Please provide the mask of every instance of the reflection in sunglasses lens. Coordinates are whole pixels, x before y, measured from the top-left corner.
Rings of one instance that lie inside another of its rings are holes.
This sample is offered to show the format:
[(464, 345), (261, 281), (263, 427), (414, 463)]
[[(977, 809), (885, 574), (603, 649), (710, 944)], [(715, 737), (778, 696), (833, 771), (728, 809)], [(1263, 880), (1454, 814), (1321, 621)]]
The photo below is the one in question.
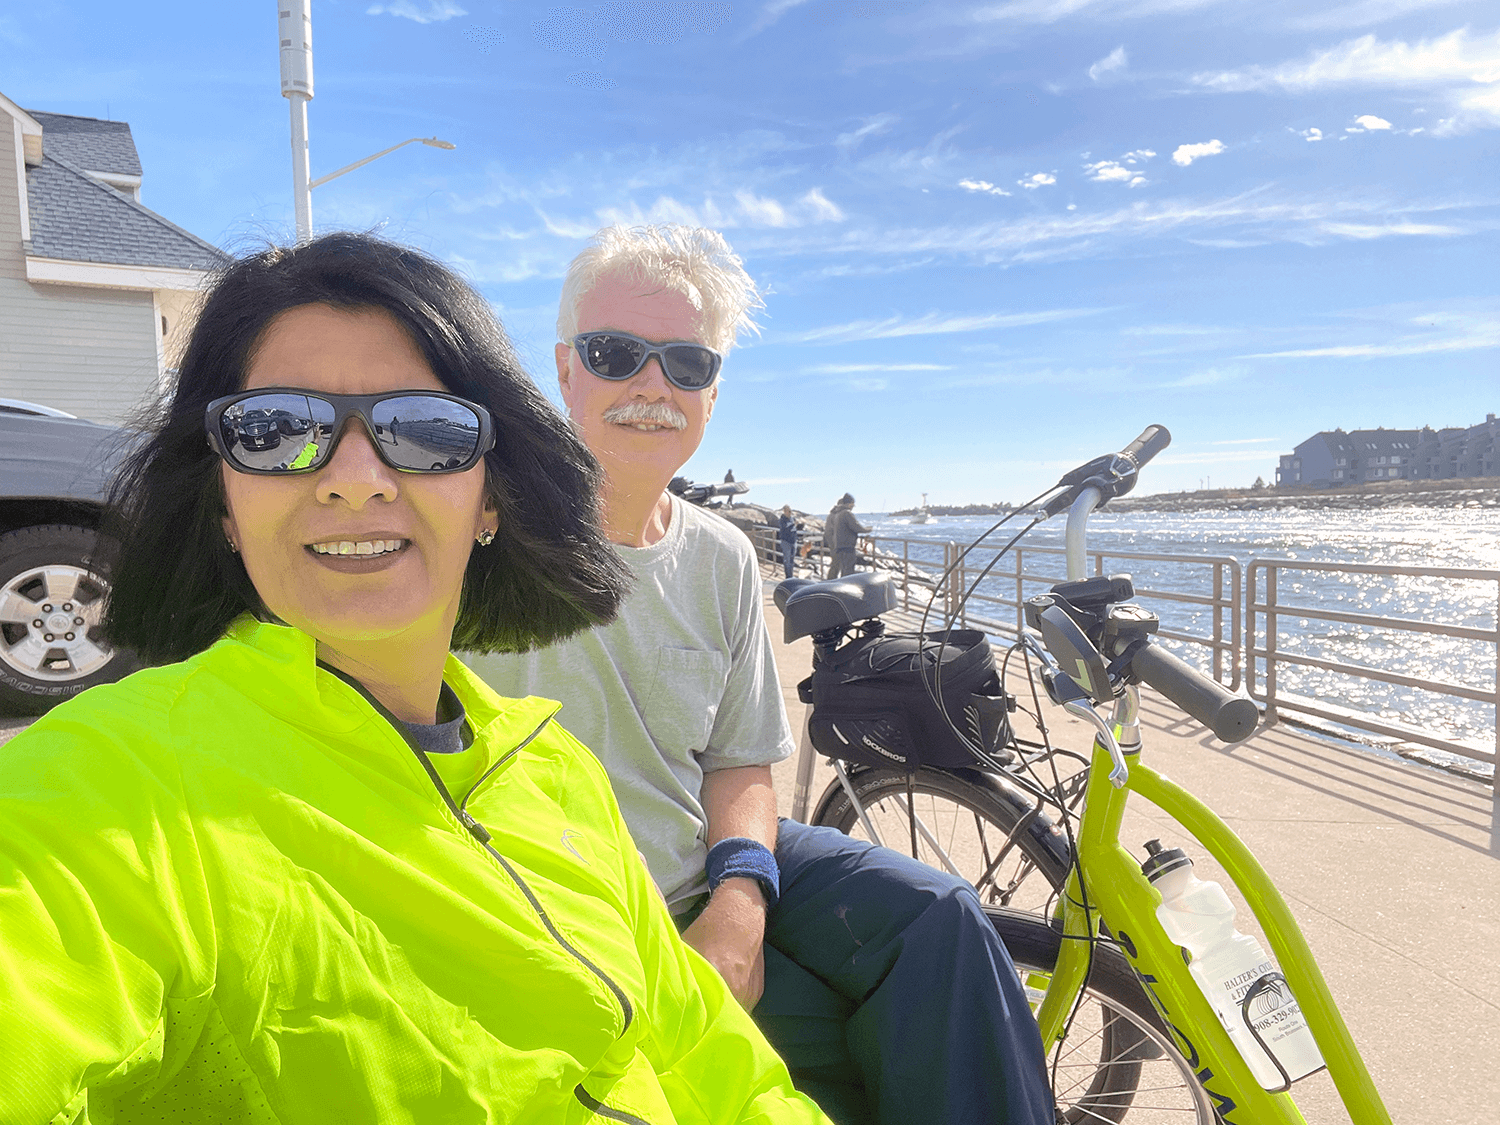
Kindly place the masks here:
[(334, 415), (330, 404), (308, 396), (284, 394), (266, 394), (242, 400), (226, 408), (221, 416), (220, 425), (225, 445), (236, 462), (248, 468), (265, 471), (306, 468), (315, 462), (327, 439)]
[(611, 336), (598, 336), (587, 341), (588, 365), (595, 374), (605, 379), (622, 379), (634, 374), (641, 364), (644, 349), (634, 341)]
[[(273, 393), (243, 399), (224, 408), (218, 423), (225, 448), (232, 460), (244, 467), (261, 472), (294, 471), (317, 467), (333, 444), (336, 413), (333, 404), (317, 396)], [(480, 444), (481, 418), (467, 405), (428, 395), (406, 395), (380, 401), (367, 416), (381, 457), (394, 468), (421, 471), (456, 469), (472, 458)]]
[(473, 410), (459, 403), (434, 397), (414, 396), (383, 400), (373, 408), (372, 417), (381, 453), (392, 464), (401, 468), (423, 470), (456, 468), (473, 456), (480, 439), (480, 420)]
[(700, 389), (707, 386), (714, 376), (713, 355), (705, 348), (688, 345), (667, 349), (666, 355), (671, 374), (678, 383), (690, 389)]

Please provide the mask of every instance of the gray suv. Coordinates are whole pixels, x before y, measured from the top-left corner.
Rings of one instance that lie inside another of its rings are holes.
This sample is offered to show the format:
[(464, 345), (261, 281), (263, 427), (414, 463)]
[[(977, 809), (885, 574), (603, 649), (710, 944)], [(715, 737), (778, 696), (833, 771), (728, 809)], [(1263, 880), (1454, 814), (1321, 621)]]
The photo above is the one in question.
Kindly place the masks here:
[(113, 649), (97, 634), (110, 574), (98, 553), (98, 532), (111, 479), (130, 442), (130, 432), (84, 420), (49, 407), (0, 398), (0, 715), (35, 715), (95, 684), (116, 680), (139, 666), (128, 653)]

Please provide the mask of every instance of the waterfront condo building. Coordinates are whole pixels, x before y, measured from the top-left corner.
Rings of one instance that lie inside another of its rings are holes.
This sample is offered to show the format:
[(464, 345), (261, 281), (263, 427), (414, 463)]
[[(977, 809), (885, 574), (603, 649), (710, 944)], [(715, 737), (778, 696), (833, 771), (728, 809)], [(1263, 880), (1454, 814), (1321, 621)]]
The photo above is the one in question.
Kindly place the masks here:
[(1500, 425), (1492, 412), (1483, 423), (1465, 428), (1402, 430), (1321, 431), (1297, 446), (1292, 454), (1282, 456), (1275, 475), (1278, 487), (1307, 486), (1325, 488), (1392, 480), (1437, 480), (1500, 476)]
[(224, 253), (141, 204), (142, 169), (129, 126), (123, 122), (24, 110), (0, 93), (0, 398), (24, 399), (104, 423), (118, 422), (164, 387), (193, 314), (195, 298), (208, 271), (227, 261)]

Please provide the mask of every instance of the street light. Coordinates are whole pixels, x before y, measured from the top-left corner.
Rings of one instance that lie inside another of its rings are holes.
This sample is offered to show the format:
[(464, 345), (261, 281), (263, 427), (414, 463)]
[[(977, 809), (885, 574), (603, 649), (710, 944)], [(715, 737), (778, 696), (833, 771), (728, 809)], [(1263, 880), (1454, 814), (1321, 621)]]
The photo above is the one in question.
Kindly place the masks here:
[(313, 84), (311, 21), (311, 0), (278, 0), (281, 73), (281, 92), (290, 102), (291, 136), (295, 217), (298, 244), (309, 241), (312, 236), (311, 189), (390, 153), (410, 143), (418, 143), (452, 151), (456, 145), (436, 138), (411, 138), (349, 165), (314, 181), (310, 180), (307, 126), (307, 103), (314, 97)]
[(358, 168), (411, 143), (419, 143), (432, 147), (448, 150), (456, 149), (456, 144), (432, 137), (430, 138), (411, 138), (372, 155), (350, 164), (336, 171), (308, 183), (309, 190)]

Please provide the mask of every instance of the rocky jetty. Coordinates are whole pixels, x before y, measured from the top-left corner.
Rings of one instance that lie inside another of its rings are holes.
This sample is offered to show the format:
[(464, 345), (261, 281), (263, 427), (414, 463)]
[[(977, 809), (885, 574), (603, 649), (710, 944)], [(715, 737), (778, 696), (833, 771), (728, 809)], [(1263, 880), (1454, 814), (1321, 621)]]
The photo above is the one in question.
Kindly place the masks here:
[(1323, 489), (1283, 489), (1210, 490), (1125, 497), (1110, 502), (1109, 510), (1181, 512), (1220, 510), (1363, 510), (1404, 506), (1487, 509), (1500, 508), (1500, 478), (1477, 478), (1464, 480), (1383, 482), (1345, 490)]

